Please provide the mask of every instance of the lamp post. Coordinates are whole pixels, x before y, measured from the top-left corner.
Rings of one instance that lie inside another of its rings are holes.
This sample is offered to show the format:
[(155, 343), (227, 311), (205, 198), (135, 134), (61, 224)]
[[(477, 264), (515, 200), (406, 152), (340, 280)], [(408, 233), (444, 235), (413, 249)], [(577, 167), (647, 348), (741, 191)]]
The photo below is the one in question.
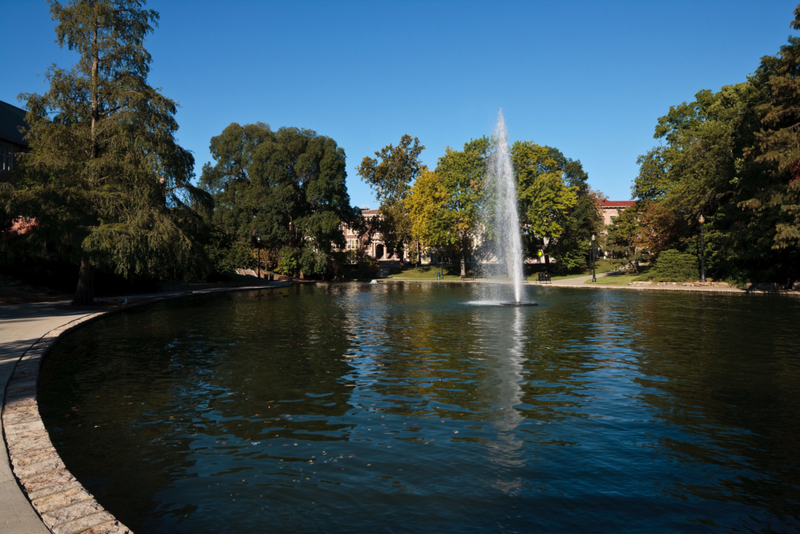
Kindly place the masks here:
[(705, 218), (701, 213), (698, 220), (700, 224), (701, 244), (701, 263), (700, 282), (706, 282), (705, 276), (704, 259), (704, 226)]
[(545, 265), (545, 273), (549, 272), (548, 271), (549, 263), (548, 246), (550, 241), (550, 238), (546, 236), (545, 235), (542, 239), (544, 247)]
[(596, 282), (595, 263), (595, 234), (592, 234), (591, 238), (592, 248), (592, 282)]
[(260, 281), (261, 277), (260, 270), (260, 246), (261, 238), (259, 237), (258, 236), (256, 240), (257, 244), (257, 275)]

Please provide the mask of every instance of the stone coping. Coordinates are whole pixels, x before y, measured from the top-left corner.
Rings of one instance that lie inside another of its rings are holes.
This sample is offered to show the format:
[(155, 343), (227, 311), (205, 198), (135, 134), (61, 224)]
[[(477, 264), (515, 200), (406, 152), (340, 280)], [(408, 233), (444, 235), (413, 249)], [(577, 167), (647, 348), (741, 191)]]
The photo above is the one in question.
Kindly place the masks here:
[[(800, 298), (800, 291), (796, 290), (748, 288), (743, 289), (720, 283), (664, 283), (638, 282), (625, 285), (617, 284), (603, 284), (601, 280), (602, 276), (597, 274), (598, 282), (592, 283), (586, 283), (592, 275), (581, 277), (560, 279), (547, 283), (535, 281), (525, 281), (523, 285), (547, 288), (555, 287), (560, 288), (611, 289), (642, 291), (668, 291), (701, 292), (734, 293), (745, 295), (752, 294), (766, 294), (791, 296)], [(474, 279), (454, 280), (450, 279), (444, 280), (389, 278), (379, 279), (379, 283), (409, 282), (424, 283), (472, 283), (503, 284), (508, 282), (497, 280)]]
[(289, 286), (290, 282), (263, 286), (214, 289), (148, 297), (122, 308), (100, 311), (66, 323), (48, 332), (27, 349), (17, 362), (6, 387), (2, 416), (2, 427), (14, 475), (46, 527), (54, 534), (133, 534), (131, 530), (100, 505), (95, 498), (68, 470), (51, 441), (40, 415), (37, 401), (39, 372), (45, 357), (61, 336), (88, 323), (110, 314), (117, 313), (163, 301), (199, 295), (268, 289)]
[(52, 443), (39, 413), (37, 399), (38, 374), (45, 356), (60, 337), (68, 331), (107, 314), (107, 312), (98, 312), (70, 322), (48, 332), (32, 345), (17, 362), (7, 385), (2, 415), (3, 429), (14, 475), (44, 523), (54, 534), (102, 534), (133, 533), (129, 529), (103, 508), (96, 500), (67, 469)]
[(780, 290), (772, 289), (768, 290), (760, 289), (742, 289), (730, 286), (717, 286), (674, 283), (647, 283), (620, 285), (604, 284), (600, 281), (593, 283), (585, 283), (573, 285), (554, 285), (554, 287), (569, 287), (595, 289), (618, 289), (638, 291), (664, 291), (722, 293), (732, 293), (744, 295), (768, 295), (766, 294), (800, 297), (800, 291), (792, 290)]

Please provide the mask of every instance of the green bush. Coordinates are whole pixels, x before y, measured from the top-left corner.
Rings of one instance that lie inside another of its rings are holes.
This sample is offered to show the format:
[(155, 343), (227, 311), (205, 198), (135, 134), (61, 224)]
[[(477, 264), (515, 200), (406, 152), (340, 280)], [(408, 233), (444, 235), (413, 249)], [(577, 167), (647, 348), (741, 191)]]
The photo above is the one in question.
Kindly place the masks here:
[(365, 255), (361, 260), (356, 263), (350, 263), (348, 262), (342, 263), (336, 273), (335, 278), (339, 280), (367, 280), (375, 278), (379, 269), (378, 263), (374, 258)]
[(648, 272), (638, 277), (636, 280), (650, 280), (656, 282), (674, 282), (697, 281), (699, 278), (699, 268), (697, 258), (693, 255), (680, 252), (676, 250), (671, 249), (661, 252), (658, 256), (654, 264)]
[(224, 235), (218, 234), (215, 239), (205, 246), (205, 250), (212, 263), (214, 271), (219, 274), (232, 272), (239, 268), (250, 268), (255, 269), (257, 262), (252, 248), (244, 240), (236, 240)]
[(299, 270), (298, 251), (292, 247), (283, 247), (280, 251), (280, 259), (277, 266), (276, 271), (281, 274), (292, 276)]
[(329, 256), (323, 252), (316, 249), (310, 244), (306, 244), (302, 250), (300, 257), (300, 265), (304, 278), (318, 278), (323, 276), (327, 273)]
[(576, 250), (568, 250), (566, 253), (560, 256), (556, 257), (556, 261), (553, 265), (552, 269), (559, 274), (570, 274), (579, 273), (586, 270), (591, 267), (587, 263), (586, 256), (582, 251)]
[(357, 265), (356, 275), (358, 279), (374, 278), (377, 274), (379, 270), (378, 262), (373, 258), (369, 256), (365, 256)]

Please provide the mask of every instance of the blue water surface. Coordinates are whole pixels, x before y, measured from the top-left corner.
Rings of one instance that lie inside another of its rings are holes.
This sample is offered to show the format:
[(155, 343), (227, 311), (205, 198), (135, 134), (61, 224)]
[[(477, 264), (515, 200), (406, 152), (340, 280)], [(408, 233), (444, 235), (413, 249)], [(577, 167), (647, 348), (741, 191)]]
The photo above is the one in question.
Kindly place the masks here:
[(108, 510), (138, 533), (185, 532), (800, 532), (800, 421), (800, 299), (764, 295), (649, 292), (528, 287), (526, 298), (539, 302), (538, 307), (516, 308), (480, 305), (504, 290), (466, 284), (381, 283), (377, 284), (328, 284), (190, 299), (109, 317), (64, 338), (45, 362), (40, 387), (41, 412), (65, 464)]

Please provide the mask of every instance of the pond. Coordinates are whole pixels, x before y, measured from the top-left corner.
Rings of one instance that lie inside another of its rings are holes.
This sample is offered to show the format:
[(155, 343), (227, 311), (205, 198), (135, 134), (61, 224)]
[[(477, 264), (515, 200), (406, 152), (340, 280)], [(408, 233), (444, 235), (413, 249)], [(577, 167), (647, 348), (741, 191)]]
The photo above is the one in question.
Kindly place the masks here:
[(316, 285), (186, 299), (110, 316), (63, 338), (45, 362), (40, 379), (40, 411), (65, 464), (108, 510), (139, 534), (170, 532), (643, 532), (794, 532), (800, 527), (800, 300), (778, 296), (526, 287), (526, 297), (540, 306), (524, 308), (484, 306), (486, 286), (466, 284), (385, 283)]

